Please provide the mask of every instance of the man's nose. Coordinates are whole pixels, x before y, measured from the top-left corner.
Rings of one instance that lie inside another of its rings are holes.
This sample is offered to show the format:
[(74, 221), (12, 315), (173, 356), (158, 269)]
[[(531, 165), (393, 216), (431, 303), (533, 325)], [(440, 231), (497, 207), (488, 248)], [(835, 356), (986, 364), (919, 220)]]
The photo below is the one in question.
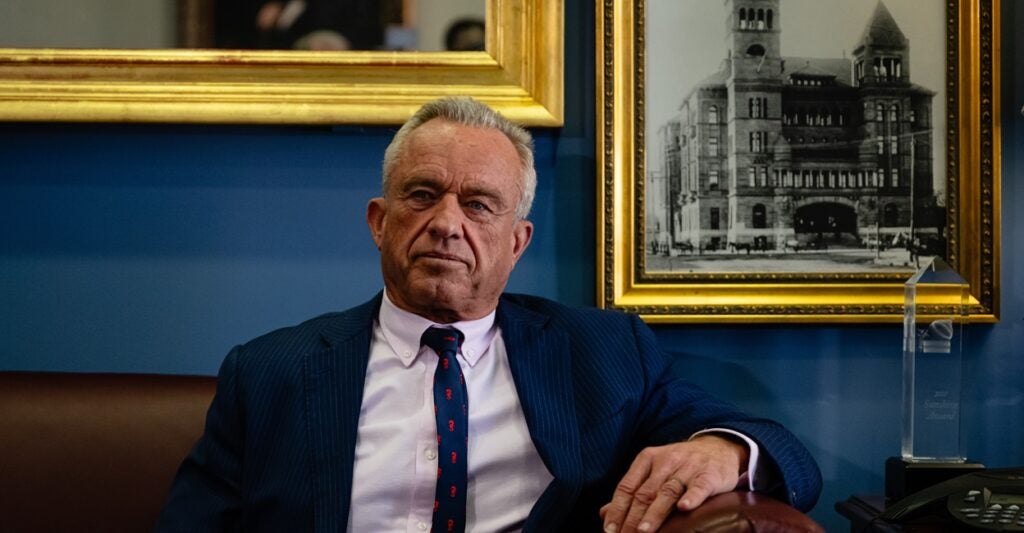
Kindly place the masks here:
[(463, 212), (457, 196), (453, 194), (444, 194), (434, 207), (432, 211), (432, 216), (428, 228), (432, 236), (440, 238), (449, 238), (461, 236)]

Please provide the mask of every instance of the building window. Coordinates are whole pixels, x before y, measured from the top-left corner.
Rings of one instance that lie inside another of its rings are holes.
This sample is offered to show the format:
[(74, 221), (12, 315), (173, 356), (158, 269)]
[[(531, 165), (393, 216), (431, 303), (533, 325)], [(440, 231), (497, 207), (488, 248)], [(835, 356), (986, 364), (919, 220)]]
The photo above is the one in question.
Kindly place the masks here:
[(894, 167), (891, 171), (891, 187), (900, 187), (899, 180), (899, 169)]
[(889, 121), (894, 123), (899, 121), (899, 105), (894, 104), (889, 107)]
[(716, 230), (720, 229), (720, 210), (716, 207), (710, 208), (710, 212), (709, 229)]
[(877, 144), (877, 154), (880, 155), (884, 154), (884, 141), (880, 139), (879, 139), (876, 144)]
[(770, 8), (766, 12), (766, 25), (767, 29), (771, 30), (772, 29), (773, 21), (773, 12)]
[(762, 165), (759, 169), (759, 185), (762, 187), (768, 187), (767, 180), (767, 167)]
[(762, 229), (767, 227), (766, 207), (762, 204), (754, 204), (752, 211), (752, 224), (754, 229)]
[(708, 138), (708, 152), (710, 156), (715, 157), (719, 156), (719, 149), (718, 138), (714, 137)]
[(899, 223), (899, 208), (894, 204), (885, 204), (884, 210), (883, 221), (884, 226), (891, 227), (896, 227)]
[(875, 107), (875, 118), (876, 122), (883, 122), (885, 114), (885, 106), (881, 103), (877, 103)]
[(756, 172), (755, 167), (748, 167), (748, 182), (750, 187), (756, 187)]
[(767, 118), (767, 98), (763, 97), (754, 97), (748, 99), (748, 110), (750, 118)]
[(900, 58), (883, 58), (882, 65), (883, 63), (883, 68), (887, 81), (891, 81), (898, 80), (901, 76), (901, 62)]
[(760, 25), (763, 25), (763, 9), (761, 14), (762, 22), (759, 23), (757, 11), (753, 8), (740, 8), (739, 13), (739, 28), (742, 29), (754, 30), (763, 29)]
[(899, 154), (898, 139), (896, 136), (892, 136), (891, 138), (890, 136), (890, 150), (892, 154)]
[(875, 78), (882, 81), (896, 81), (902, 76), (902, 71), (901, 58), (897, 57), (875, 57), (873, 65)]
[(764, 47), (759, 44), (753, 44), (747, 48), (746, 52), (747, 56), (760, 57), (764, 56), (766, 52)]
[(711, 169), (708, 173), (708, 184), (709, 188), (713, 190), (717, 190), (719, 186), (719, 171), (716, 169)]
[(719, 123), (719, 110), (717, 105), (711, 105), (708, 110), (708, 121), (713, 124)]
[(756, 153), (760, 153), (764, 151), (765, 140), (766, 132), (750, 132), (749, 137), (750, 151)]

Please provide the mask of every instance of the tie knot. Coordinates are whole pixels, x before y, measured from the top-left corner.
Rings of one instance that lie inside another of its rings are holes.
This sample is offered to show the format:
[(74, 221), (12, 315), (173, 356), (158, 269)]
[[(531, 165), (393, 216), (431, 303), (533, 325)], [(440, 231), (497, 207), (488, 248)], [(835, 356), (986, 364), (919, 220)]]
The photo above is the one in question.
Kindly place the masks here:
[(449, 328), (429, 327), (423, 334), (421, 338), (421, 344), (431, 348), (440, 355), (449, 352), (456, 353), (464, 340), (464, 334), (456, 328)]

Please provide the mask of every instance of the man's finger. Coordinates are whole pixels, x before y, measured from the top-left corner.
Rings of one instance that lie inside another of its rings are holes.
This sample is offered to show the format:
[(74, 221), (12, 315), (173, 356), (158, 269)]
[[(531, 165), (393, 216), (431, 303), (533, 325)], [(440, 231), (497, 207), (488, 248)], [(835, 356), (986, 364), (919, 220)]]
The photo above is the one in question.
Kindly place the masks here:
[(673, 510), (687, 489), (686, 484), (676, 477), (671, 477), (662, 483), (654, 500), (643, 515), (637, 527), (637, 531), (646, 532), (656, 531)]
[(627, 514), (632, 504), (635, 494), (649, 474), (651, 469), (651, 460), (649, 454), (641, 452), (634, 461), (625, 475), (620, 481), (613, 494), (612, 501), (605, 505), (606, 512), (604, 518), (604, 532), (609, 533), (615, 533), (621, 530)]
[(686, 486), (686, 490), (678, 500), (677, 507), (683, 511), (689, 511), (695, 509), (705, 501), (709, 496), (718, 492), (715, 488), (714, 484), (705, 472), (697, 476)]
[[(643, 531), (652, 531), (649, 521), (645, 529), (640, 529), (651, 506), (660, 499), (665, 499), (668, 509), (678, 500), (688, 474), (675, 466), (675, 461), (667, 462), (664, 448), (650, 448), (652, 457), (659, 457), (663, 460), (652, 459), (651, 468), (647, 478), (635, 493), (631, 504), (622, 527), (624, 532)], [(665, 497), (666, 489), (676, 493), (674, 498), (668, 501)], [(666, 486), (666, 483), (672, 476), (680, 481)]]

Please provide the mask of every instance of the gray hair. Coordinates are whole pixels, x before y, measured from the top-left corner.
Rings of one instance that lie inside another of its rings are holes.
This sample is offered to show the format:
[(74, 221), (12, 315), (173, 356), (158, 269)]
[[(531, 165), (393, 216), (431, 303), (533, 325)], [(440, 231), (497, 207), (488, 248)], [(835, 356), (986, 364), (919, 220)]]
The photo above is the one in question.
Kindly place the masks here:
[(537, 178), (534, 166), (533, 139), (528, 131), (504, 117), (486, 105), (470, 97), (446, 97), (426, 103), (398, 130), (384, 154), (382, 187), (386, 196), (388, 190), (390, 175), (396, 163), (405, 141), (411, 132), (431, 120), (437, 118), (468, 126), (496, 129), (506, 136), (512, 143), (520, 159), (522, 170), (520, 179), (521, 195), (516, 208), (516, 216), (524, 220), (530, 212), (535, 194)]

